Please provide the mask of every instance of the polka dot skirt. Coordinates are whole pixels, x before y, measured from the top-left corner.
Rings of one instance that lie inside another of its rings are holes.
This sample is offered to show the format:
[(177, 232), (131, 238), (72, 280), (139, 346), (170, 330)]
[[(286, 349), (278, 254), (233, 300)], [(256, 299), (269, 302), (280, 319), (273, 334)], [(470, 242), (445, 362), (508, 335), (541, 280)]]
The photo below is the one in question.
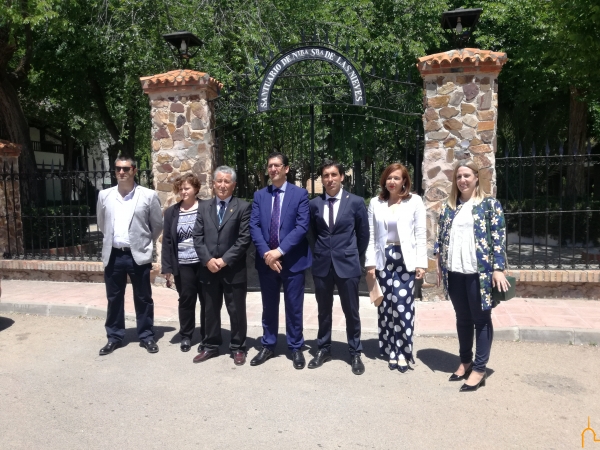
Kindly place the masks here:
[(381, 356), (394, 360), (398, 359), (399, 355), (403, 355), (407, 361), (412, 361), (414, 318), (414, 294), (415, 272), (407, 272), (401, 251), (400, 245), (390, 245), (385, 248), (386, 262), (385, 270), (377, 271), (378, 278), (384, 298), (378, 309), (378, 318), (379, 344)]

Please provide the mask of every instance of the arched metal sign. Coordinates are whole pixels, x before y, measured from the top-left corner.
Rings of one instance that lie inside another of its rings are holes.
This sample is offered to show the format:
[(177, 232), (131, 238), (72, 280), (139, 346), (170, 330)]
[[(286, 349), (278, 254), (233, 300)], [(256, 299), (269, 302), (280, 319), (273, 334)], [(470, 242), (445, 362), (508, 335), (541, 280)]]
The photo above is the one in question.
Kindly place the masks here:
[(363, 81), (359, 73), (348, 59), (336, 51), (327, 47), (317, 46), (306, 46), (288, 51), (278, 58), (268, 69), (260, 86), (258, 98), (258, 112), (268, 111), (270, 107), (271, 92), (279, 76), (290, 66), (301, 61), (308, 60), (319, 60), (328, 62), (341, 69), (347, 79), (353, 94), (352, 96), (354, 105), (365, 106), (366, 102), (365, 90)]

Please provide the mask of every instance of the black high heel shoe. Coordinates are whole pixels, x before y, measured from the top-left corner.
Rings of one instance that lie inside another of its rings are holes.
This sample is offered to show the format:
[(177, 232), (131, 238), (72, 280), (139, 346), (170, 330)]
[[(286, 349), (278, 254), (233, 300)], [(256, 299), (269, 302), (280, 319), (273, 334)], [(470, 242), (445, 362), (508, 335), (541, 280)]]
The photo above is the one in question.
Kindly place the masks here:
[(397, 360), (392, 363), (390, 360), (388, 363), (388, 366), (389, 370), (397, 370), (398, 368)]
[(449, 377), (448, 381), (459, 381), (468, 379), (473, 369), (473, 363), (472, 361), (468, 369), (466, 369), (464, 374), (462, 375), (458, 375), (454, 373)]
[(480, 387), (486, 386), (485, 385), (485, 384), (487, 376), (487, 372), (486, 372), (478, 383), (478, 384), (472, 386), (465, 384), (463, 384), (459, 390), (459, 392), (472, 392), (476, 391)]
[(397, 369), (400, 373), (406, 373), (410, 368), (408, 361), (404, 360), (403, 362), (405, 363), (404, 365), (400, 364), (400, 361), (398, 362)]

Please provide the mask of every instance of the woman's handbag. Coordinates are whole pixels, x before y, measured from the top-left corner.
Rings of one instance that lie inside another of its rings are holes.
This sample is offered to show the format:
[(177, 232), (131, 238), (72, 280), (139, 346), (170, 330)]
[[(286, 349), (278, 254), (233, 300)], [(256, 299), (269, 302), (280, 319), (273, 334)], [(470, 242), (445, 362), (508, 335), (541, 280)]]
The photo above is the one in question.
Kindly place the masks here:
[(506, 276), (506, 279), (510, 285), (507, 291), (503, 292), (499, 290), (497, 286), (492, 288), (492, 298), (493, 304), (497, 304), (502, 301), (506, 301), (511, 299), (515, 297), (516, 278), (512, 276)]
[(365, 278), (366, 278), (367, 285), (369, 292), (370, 297), (370, 301), (377, 307), (380, 305), (383, 299), (383, 294), (376, 275), (371, 278), (368, 274)]

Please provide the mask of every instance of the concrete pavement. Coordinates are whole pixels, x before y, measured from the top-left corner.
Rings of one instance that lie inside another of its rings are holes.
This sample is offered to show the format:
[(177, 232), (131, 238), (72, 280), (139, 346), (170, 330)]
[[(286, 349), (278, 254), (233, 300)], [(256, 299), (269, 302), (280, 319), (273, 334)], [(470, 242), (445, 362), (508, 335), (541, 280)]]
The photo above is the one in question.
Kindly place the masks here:
[[(134, 322), (127, 321), (125, 346), (102, 358), (97, 352), (104, 343), (103, 320), (69, 317), (44, 317), (11, 313), (0, 313), (0, 447), (4, 449), (103, 449), (111, 447), (153, 449), (328, 449), (354, 449), (545, 448), (550, 449), (581, 448), (581, 434), (590, 419), (591, 427), (600, 433), (600, 398), (597, 381), (600, 370), (600, 347), (587, 345), (583, 346), (497, 341), (493, 345), (486, 386), (473, 393), (458, 393), (459, 384), (446, 381), (458, 364), (456, 339), (423, 337), (415, 339), (416, 366), (406, 374), (388, 370), (386, 362), (377, 358), (377, 335), (363, 333), (365, 375), (352, 375), (343, 332), (333, 332), (333, 360), (317, 370), (294, 370), (281, 334), (275, 358), (258, 367), (236, 366), (225, 354), (201, 364), (191, 363), (196, 352), (180, 353), (175, 322), (156, 323), (160, 353), (150, 355), (137, 344)], [(249, 328), (250, 358), (255, 354), (261, 328)], [(314, 353), (316, 330), (306, 330), (307, 347)], [(597, 447), (588, 431), (585, 449)]]
[[(492, 315), (495, 331), (495, 339), (572, 344), (600, 344), (600, 301), (565, 299), (535, 299), (515, 298), (496, 307)], [(105, 285), (96, 283), (70, 283), (35, 281), (3, 280), (0, 302), (0, 312), (18, 312), (48, 316), (104, 317), (106, 313)], [(437, 302), (417, 302), (415, 333), (422, 336), (456, 336), (454, 311), (449, 301)], [(177, 322), (177, 294), (175, 290), (155, 287), (153, 291), (155, 306), (156, 321)], [(366, 297), (361, 299), (360, 314), (364, 332), (377, 333), (377, 312)], [(247, 299), (248, 326), (260, 326), (262, 310), (260, 292), (250, 292)], [(317, 305), (313, 294), (306, 294), (304, 309), (304, 329), (318, 329)], [(333, 329), (345, 330), (345, 320), (340, 304), (338, 300), (334, 304)], [(131, 288), (129, 285), (126, 296), (126, 314), (129, 319), (135, 319)], [(225, 327), (230, 323), (224, 307), (222, 321)], [(284, 325), (283, 300), (280, 310), (280, 326)]]

